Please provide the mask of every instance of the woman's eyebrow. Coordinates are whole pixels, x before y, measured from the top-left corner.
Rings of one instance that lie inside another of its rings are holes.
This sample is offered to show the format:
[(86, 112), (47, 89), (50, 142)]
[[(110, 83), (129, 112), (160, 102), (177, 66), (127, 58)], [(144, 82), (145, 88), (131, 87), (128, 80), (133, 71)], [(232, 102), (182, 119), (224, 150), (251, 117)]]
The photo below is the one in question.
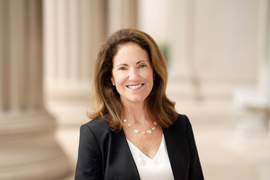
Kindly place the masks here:
[(149, 62), (146, 60), (141, 60), (136, 63), (137, 64), (138, 64), (142, 62)]
[[(128, 66), (128, 64), (124, 63), (120, 63), (120, 64), (115, 65), (117, 66)], [(149, 62), (146, 60), (141, 60), (135, 63), (138, 64), (142, 62)]]
[(128, 64), (122, 63), (119, 64), (115, 66), (128, 66)]

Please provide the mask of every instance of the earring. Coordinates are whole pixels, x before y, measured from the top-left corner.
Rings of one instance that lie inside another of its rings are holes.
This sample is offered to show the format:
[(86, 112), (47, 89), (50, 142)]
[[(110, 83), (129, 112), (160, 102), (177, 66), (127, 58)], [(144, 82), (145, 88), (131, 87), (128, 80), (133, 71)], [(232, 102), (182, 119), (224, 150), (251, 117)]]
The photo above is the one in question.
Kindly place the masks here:
[(115, 86), (115, 84), (111, 84), (114, 86)]

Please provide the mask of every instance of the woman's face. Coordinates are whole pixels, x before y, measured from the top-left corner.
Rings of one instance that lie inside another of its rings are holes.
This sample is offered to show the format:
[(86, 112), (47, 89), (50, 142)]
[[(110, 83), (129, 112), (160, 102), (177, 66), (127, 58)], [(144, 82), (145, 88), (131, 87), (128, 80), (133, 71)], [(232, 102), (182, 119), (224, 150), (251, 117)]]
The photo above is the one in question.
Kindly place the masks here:
[(147, 52), (143, 49), (137, 44), (132, 42), (130, 42), (120, 46), (116, 54), (113, 59), (113, 65), (111, 81), (115, 86), (117, 90), (120, 95), (122, 103), (126, 105), (132, 103), (144, 103), (146, 99), (150, 93), (153, 87), (153, 69)]

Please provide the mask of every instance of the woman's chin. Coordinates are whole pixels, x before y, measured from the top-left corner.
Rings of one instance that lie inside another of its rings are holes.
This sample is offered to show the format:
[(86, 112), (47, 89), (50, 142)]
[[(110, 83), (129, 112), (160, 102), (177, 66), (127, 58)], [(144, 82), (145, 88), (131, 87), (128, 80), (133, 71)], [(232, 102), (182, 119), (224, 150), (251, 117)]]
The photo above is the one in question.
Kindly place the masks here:
[(122, 98), (122, 102), (124, 102), (124, 104), (128, 104), (126, 103), (131, 104), (136, 104), (145, 103), (145, 98), (129, 98), (131, 99), (127, 99), (123, 100)]

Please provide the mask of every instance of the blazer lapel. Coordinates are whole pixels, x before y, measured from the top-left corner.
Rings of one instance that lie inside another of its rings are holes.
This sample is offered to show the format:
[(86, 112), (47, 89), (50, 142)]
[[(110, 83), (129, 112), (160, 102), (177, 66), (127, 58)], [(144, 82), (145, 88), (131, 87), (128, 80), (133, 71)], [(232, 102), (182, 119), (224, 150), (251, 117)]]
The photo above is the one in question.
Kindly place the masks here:
[(129, 170), (134, 172), (135, 174), (133, 178), (137, 179), (139, 180), (140, 178), (138, 170), (136, 164), (134, 160), (131, 152), (126, 138), (123, 130), (121, 130), (121, 140), (122, 142), (121, 143), (123, 144), (123, 148), (124, 150), (122, 151), (126, 152), (125, 158), (126, 157), (129, 159), (126, 161), (132, 162), (128, 168), (130, 168)]
[[(115, 162), (116, 165), (115, 166), (111, 164), (112, 166), (113, 167), (118, 169), (116, 170), (115, 168), (115, 171), (111, 173), (113, 173), (120, 178), (115, 178), (117, 179), (122, 179), (139, 180), (140, 178), (136, 165), (128, 145), (125, 135), (123, 130), (119, 131), (121, 132), (115, 133), (114, 134), (112, 139), (113, 145), (114, 143), (113, 150), (110, 152), (114, 152), (111, 154), (110, 161), (111, 163)], [(118, 172), (117, 175), (115, 173)]]
[(189, 163), (188, 156), (188, 152), (186, 152), (186, 144), (185, 140), (186, 139), (180, 138), (184, 136), (178, 133), (180, 132), (175, 128), (174, 129), (173, 125), (170, 127), (165, 129), (164, 127), (163, 131), (166, 143), (168, 154), (171, 165), (171, 166), (175, 180), (183, 180), (188, 178), (188, 166), (184, 166)]

